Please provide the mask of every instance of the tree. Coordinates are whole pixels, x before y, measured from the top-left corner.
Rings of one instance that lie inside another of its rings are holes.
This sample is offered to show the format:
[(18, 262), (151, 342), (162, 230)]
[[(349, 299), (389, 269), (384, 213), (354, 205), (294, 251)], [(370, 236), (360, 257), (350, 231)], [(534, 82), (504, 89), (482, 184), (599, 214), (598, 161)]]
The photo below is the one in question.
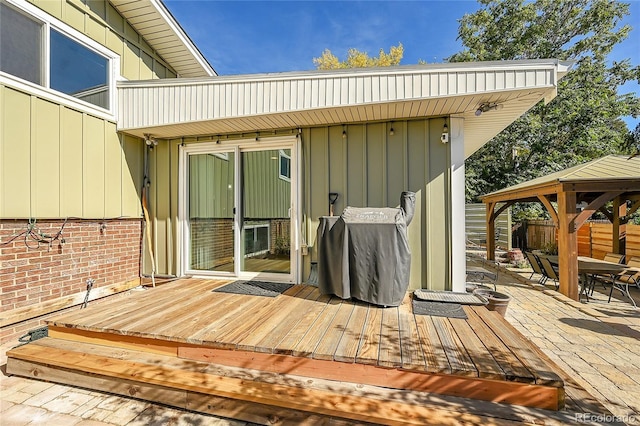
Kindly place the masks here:
[(354, 48), (348, 50), (347, 57), (342, 63), (329, 49), (325, 49), (320, 57), (313, 58), (313, 62), (317, 69), (324, 70), (350, 68), (379, 67), (399, 65), (404, 53), (404, 49), (401, 43), (396, 46), (391, 46), (388, 54), (381, 48), (377, 57), (370, 57), (366, 52), (362, 52)]
[(465, 49), (449, 58), (449, 62), (554, 58), (575, 61), (573, 68), (559, 83), (557, 97), (546, 106), (542, 101), (467, 160), (467, 199), (474, 202), (480, 195), (540, 176), (611, 153), (631, 152), (629, 131), (620, 117), (640, 115), (640, 99), (634, 94), (618, 95), (618, 88), (627, 81), (640, 79), (640, 67), (631, 65), (629, 60), (607, 64), (607, 56), (615, 45), (628, 37), (630, 26), (620, 26), (620, 21), (628, 12), (628, 4), (605, 0), (479, 0), (483, 7), (475, 13), (466, 15), (460, 20), (459, 35)]

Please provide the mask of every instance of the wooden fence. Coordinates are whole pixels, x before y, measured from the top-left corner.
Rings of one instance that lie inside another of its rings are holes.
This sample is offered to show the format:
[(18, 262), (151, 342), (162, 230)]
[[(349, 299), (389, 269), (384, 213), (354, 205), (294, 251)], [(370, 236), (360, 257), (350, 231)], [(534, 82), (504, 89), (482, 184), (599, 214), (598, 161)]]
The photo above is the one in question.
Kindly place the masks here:
[[(600, 223), (590, 222), (582, 226), (578, 231), (578, 255), (599, 258), (604, 258), (605, 254), (613, 251), (613, 235), (611, 223)], [(542, 249), (551, 244), (557, 244), (557, 230), (552, 220), (532, 220), (527, 222), (527, 247), (529, 250), (536, 249)], [(635, 256), (640, 257), (640, 225), (635, 225), (629, 224), (621, 227), (621, 233), (626, 232), (626, 240), (625, 253), (627, 258)]]

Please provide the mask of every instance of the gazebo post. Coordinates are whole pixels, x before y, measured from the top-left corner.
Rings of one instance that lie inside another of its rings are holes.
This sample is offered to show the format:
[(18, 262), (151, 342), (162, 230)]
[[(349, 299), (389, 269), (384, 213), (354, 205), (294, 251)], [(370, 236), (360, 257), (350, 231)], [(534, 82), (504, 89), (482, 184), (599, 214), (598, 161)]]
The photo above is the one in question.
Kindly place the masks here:
[(577, 249), (577, 230), (573, 221), (576, 216), (576, 193), (560, 190), (557, 197), (559, 226), (558, 239), (558, 252), (560, 287), (560, 293), (574, 300), (578, 300), (578, 272)]
[(613, 215), (612, 226), (612, 233), (613, 241), (612, 252), (619, 254), (624, 254), (624, 244), (621, 244), (620, 238), (621, 232), (621, 217), (626, 216), (626, 200), (624, 200), (619, 195), (613, 199), (613, 207), (612, 211)]

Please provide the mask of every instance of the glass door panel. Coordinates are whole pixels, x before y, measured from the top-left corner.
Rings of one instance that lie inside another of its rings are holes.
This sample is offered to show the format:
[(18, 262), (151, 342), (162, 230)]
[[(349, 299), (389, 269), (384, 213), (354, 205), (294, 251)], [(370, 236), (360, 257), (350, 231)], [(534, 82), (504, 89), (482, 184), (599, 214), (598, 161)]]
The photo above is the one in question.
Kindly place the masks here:
[(235, 175), (235, 151), (188, 155), (188, 210), (190, 241), (189, 270), (212, 271), (234, 273), (235, 258), (234, 253), (235, 246), (234, 225)]
[(291, 273), (291, 158), (291, 149), (274, 149), (259, 151), (241, 152), (242, 188), (241, 249), (240, 270), (244, 272), (286, 274)]

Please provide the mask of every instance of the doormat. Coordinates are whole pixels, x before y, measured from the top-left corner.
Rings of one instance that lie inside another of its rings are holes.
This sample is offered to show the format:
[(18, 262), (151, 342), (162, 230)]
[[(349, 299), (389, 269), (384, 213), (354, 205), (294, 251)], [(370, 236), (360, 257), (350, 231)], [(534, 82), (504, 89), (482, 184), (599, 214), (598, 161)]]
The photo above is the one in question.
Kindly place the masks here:
[(211, 291), (214, 292), (229, 293), (243, 295), (261, 296), (268, 297), (275, 297), (291, 288), (294, 284), (281, 283), (258, 281), (242, 281), (238, 280)]
[(427, 301), (449, 303), (455, 303), (465, 305), (485, 305), (489, 302), (485, 298), (480, 295), (470, 293), (466, 293), (445, 291), (421, 290), (414, 290), (414, 297), (420, 300)]
[(456, 303), (438, 302), (418, 300), (414, 299), (412, 302), (413, 313), (416, 315), (426, 315), (444, 317), (466, 319), (468, 318), (461, 305)]

